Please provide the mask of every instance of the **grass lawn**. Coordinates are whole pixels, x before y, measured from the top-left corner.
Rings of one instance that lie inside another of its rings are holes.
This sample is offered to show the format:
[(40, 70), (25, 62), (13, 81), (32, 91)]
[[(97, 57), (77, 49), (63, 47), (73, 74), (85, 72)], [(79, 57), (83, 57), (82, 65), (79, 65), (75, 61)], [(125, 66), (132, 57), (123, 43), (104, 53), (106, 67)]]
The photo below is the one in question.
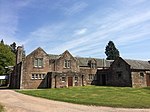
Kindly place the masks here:
[(135, 108), (150, 108), (150, 88), (139, 88), (121, 87), (111, 87), (93, 86), (85, 86), (83, 87), (79, 87), (61, 88), (51, 89), (33, 90), (18, 90), (18, 92), (25, 94), (34, 96), (39, 97), (46, 98), (48, 99), (61, 101), (74, 103), (81, 104), (89, 105), (104, 106), (116, 107)]

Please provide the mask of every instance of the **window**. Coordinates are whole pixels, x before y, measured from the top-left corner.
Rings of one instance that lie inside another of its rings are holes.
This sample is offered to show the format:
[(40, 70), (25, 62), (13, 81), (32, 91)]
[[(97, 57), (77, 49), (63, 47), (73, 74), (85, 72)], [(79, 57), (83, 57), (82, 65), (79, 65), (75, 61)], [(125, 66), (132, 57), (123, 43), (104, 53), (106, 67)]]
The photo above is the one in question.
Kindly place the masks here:
[(38, 79), (38, 74), (36, 74), (35, 77), (35, 79)]
[(66, 81), (66, 77), (64, 76), (62, 76), (61, 79), (62, 82), (65, 82)]
[(93, 78), (94, 78), (92, 74), (89, 74), (89, 80), (93, 80)]
[(39, 75), (39, 79), (42, 79), (42, 75), (40, 73)]
[(42, 79), (44, 79), (45, 78), (45, 74), (42, 74)]
[(121, 72), (117, 72), (118, 79), (122, 78), (122, 72), (120, 71)]
[(144, 77), (144, 73), (142, 72), (140, 72), (140, 76), (143, 77)]
[(79, 77), (75, 76), (75, 82), (78, 82), (78, 78)]
[(94, 69), (96, 68), (96, 63), (91, 63), (91, 68), (95, 68)]
[(34, 60), (34, 67), (43, 67), (43, 59), (42, 58), (38, 58)]
[(65, 60), (64, 63), (64, 68), (70, 68), (71, 66), (71, 61), (69, 60)]
[(33, 74), (32, 73), (32, 78), (30, 79), (35, 79), (35, 75)]
[(32, 74), (31, 79), (44, 79), (45, 75), (46, 74), (40, 74), (36, 73), (38, 74)]

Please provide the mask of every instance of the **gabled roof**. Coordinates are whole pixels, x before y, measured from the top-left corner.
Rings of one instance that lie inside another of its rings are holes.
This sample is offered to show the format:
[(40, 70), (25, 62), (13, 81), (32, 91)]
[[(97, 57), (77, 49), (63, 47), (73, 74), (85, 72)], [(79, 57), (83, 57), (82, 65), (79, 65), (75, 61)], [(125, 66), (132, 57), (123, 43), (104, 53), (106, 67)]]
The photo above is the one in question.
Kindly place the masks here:
[(27, 57), (32, 54), (36, 52), (37, 51), (43, 51), (47, 56), (47, 53), (40, 47), (39, 47), (33, 51), (29, 54), (28, 53)]
[(148, 61), (134, 60), (129, 59), (125, 59), (125, 60), (131, 67), (131, 69), (143, 69), (150, 70), (150, 63)]

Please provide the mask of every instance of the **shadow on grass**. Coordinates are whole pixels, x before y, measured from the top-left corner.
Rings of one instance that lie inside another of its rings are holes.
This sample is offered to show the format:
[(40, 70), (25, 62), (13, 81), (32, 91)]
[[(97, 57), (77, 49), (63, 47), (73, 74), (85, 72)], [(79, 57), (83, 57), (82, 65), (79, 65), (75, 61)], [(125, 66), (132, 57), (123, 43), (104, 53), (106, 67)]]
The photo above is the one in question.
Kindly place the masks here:
[(143, 89), (150, 90), (150, 87), (143, 87), (145, 88), (141, 88)]

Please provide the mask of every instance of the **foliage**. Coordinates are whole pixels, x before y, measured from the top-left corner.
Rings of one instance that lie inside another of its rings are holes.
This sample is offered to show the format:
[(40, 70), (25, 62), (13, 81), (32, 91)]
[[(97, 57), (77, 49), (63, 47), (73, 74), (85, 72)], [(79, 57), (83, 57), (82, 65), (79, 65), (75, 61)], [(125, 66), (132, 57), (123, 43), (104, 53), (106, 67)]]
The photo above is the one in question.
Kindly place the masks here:
[(38, 90), (18, 90), (18, 92), (29, 95), (34, 95), (32, 96), (40, 97), (48, 99), (61, 101), (75, 103), (79, 104), (92, 105), (103, 106), (116, 107), (135, 108), (150, 108), (150, 91), (147, 89), (143, 88), (139, 88), (121, 87), (111, 87), (93, 86), (85, 86), (83, 87), (79, 87), (61, 88), (48, 89)]
[(8, 69), (6, 68), (9, 66), (14, 66), (15, 62), (15, 55), (11, 50), (10, 46), (6, 45), (2, 43), (0, 43), (0, 74), (8, 73), (7, 72)]
[(10, 46), (12, 50), (13, 53), (16, 53), (17, 49), (16, 51), (16, 43), (14, 41)]
[(115, 46), (113, 42), (114, 41), (109, 41), (108, 45), (106, 46), (105, 53), (107, 55), (107, 59), (110, 60), (115, 60), (118, 56), (119, 58), (119, 51), (118, 50)]

